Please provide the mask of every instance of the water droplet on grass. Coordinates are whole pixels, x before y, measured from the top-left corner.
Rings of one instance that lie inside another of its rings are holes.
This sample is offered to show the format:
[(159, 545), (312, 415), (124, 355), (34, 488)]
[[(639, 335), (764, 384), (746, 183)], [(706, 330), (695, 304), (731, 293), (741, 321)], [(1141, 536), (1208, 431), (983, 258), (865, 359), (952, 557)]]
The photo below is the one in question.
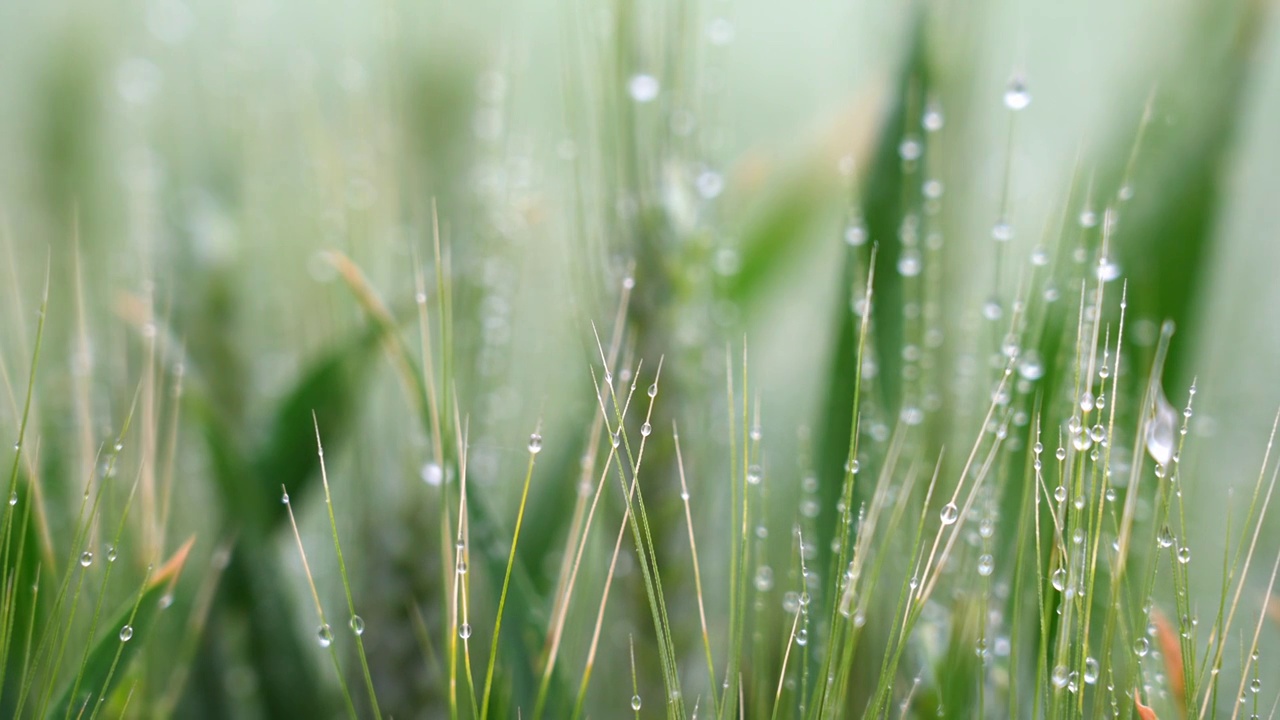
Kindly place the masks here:
[(532, 454), (536, 454), (540, 452), (542, 448), (542, 436), (537, 433), (531, 433), (528, 444), (528, 451)]
[(846, 243), (854, 248), (865, 244), (867, 237), (866, 227), (859, 222), (849, 224), (845, 231), (844, 238)]
[(93, 553), (89, 551), (86, 551), (81, 554), (79, 562), (82, 567), (87, 568), (92, 564), (93, 560)]
[(931, 102), (926, 107), (921, 120), (922, 127), (928, 132), (936, 132), (944, 127), (945, 123), (945, 117), (940, 106), (935, 102)]
[(808, 640), (808, 631), (806, 628), (802, 628), (797, 631), (795, 638), (796, 645), (805, 646)]
[(114, 546), (108, 546), (106, 553), (106, 558), (108, 562), (114, 562), (117, 558), (117, 552)]
[(989, 554), (985, 554), (979, 557), (977, 567), (977, 571), (980, 576), (986, 577), (992, 574), (994, 567), (994, 563), (993, 556)]
[(639, 711), (642, 706), (642, 701), (639, 695), (637, 694), (632, 696), (630, 704), (633, 711)]
[(469, 623), (463, 623), (459, 626), (458, 631), (459, 637), (464, 640), (468, 639), (471, 635), (472, 630)]
[(1185, 564), (1189, 563), (1191, 556), (1190, 548), (1185, 546), (1180, 548), (1177, 554), (1177, 558), (1180, 563)]
[(1146, 447), (1153, 460), (1159, 465), (1166, 465), (1171, 461), (1174, 450), (1175, 425), (1177, 421), (1177, 413), (1164, 396), (1163, 392), (1157, 389), (1155, 400), (1154, 413), (1148, 425), (1146, 436)]
[(904, 250), (898, 261), (897, 266), (899, 274), (905, 277), (914, 277), (919, 275), (922, 268), (922, 264), (919, 252), (910, 249)]
[(1099, 675), (1099, 664), (1097, 660), (1091, 657), (1086, 657), (1085, 662), (1085, 668), (1083, 677), (1084, 683), (1091, 685), (1097, 682)]
[(128, 642), (133, 637), (134, 631), (132, 625), (126, 624), (119, 630), (119, 638), (121, 642)]
[(358, 636), (362, 635), (365, 629), (365, 621), (358, 615), (353, 615), (349, 621), (349, 625), (353, 633)]
[(1148, 653), (1150, 648), (1149, 641), (1144, 637), (1139, 637), (1134, 642), (1133, 650), (1138, 657), (1145, 657)]
[(723, 191), (724, 185), (723, 177), (719, 173), (709, 170), (705, 170), (696, 177), (695, 186), (700, 196), (705, 199), (709, 200), (715, 198)]
[(433, 461), (429, 461), (423, 465), (420, 471), (420, 477), (429, 486), (437, 487), (441, 485), (443, 480), (443, 470), (439, 464)]
[(1051, 578), (1052, 585), (1057, 591), (1062, 591), (1066, 588), (1067, 572), (1064, 568), (1059, 568), (1052, 573)]
[(318, 627), (316, 635), (318, 644), (322, 648), (327, 648), (332, 644), (333, 640), (332, 630), (326, 622)]
[(1024, 79), (1020, 76), (1015, 76), (1006, 88), (1003, 98), (1005, 106), (1011, 110), (1017, 111), (1027, 108), (1031, 102), (1031, 96), (1026, 87)]
[(958, 520), (958, 507), (953, 503), (948, 503), (940, 510), (940, 518), (941, 522), (945, 527), (953, 524)]
[(658, 96), (660, 89), (660, 84), (657, 78), (650, 74), (640, 73), (632, 76), (628, 82), (628, 92), (632, 99), (639, 103), (647, 103), (653, 101)]
[(763, 565), (757, 568), (754, 581), (755, 588), (760, 592), (767, 592), (773, 587), (773, 577), (771, 567)]

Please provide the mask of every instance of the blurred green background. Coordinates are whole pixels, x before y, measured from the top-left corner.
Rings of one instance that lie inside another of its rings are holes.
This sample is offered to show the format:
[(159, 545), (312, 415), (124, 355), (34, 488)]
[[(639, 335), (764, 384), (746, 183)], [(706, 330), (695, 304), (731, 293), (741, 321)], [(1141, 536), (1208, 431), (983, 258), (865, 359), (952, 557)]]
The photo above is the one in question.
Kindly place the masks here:
[[(441, 710), (441, 488), (424, 480), (429, 462), (449, 465), (388, 361), (367, 338), (368, 316), (329, 259), (331, 249), (351, 258), (392, 312), (416, 358), (416, 272), (435, 308), (434, 207), (447, 257), (453, 316), (449, 394), (469, 427), (468, 475), (499, 532), (483, 550), (502, 567), (534, 428), (544, 437), (520, 550), (530, 599), (553, 587), (594, 406), (592, 369), (601, 373), (592, 324), (608, 344), (624, 275), (636, 274), (627, 347), (644, 389), (665, 354), (654, 427), (680, 423), (709, 606), (726, 603), (729, 457), (725, 367), (749, 349), (748, 399), (759, 408), (769, 482), (770, 551), (782, 569), (818, 419), (835, 391), (827, 379), (840, 335), (829, 311), (847, 298), (845, 227), (864, 210), (891, 269), (898, 250), (853, 197), (876, 193), (874, 158), (892, 132), (903, 69), (914, 48), (927, 47), (929, 96), (946, 118), (924, 161), (941, 184), (945, 253), (932, 278), (947, 333), (934, 441), (972, 436), (988, 387), (969, 372), (1000, 340), (982, 321), (983, 302), (1024, 292), (1017, 269), (1037, 245), (1056, 245), (1058, 218), (1103, 208), (1121, 181), (1148, 98), (1156, 97), (1116, 240), (1139, 347), (1168, 315), (1179, 323), (1164, 390), (1179, 408), (1193, 376), (1199, 391), (1183, 472), (1195, 552), (1192, 577), (1206, 607), (1216, 603), (1228, 489), (1251, 489), (1280, 396), (1279, 240), (1280, 29), (1266, 3), (764, 3), (349, 2), (132, 0), (0, 4), (0, 333), (8, 402), (0, 402), (0, 430), (16, 438), (46, 267), (50, 297), (23, 471), (41, 479), (54, 556), (67, 554), (83, 487), (134, 407), (134, 422), (114, 475), (157, 489), (134, 500), (120, 552), (131, 584), (104, 585), (109, 604), (132, 596), (145, 573), (194, 533), (197, 541), (175, 604), (185, 620), (159, 628), (139, 669), (139, 712), (201, 718), (329, 714), (333, 669), (310, 641), (316, 625), (297, 548), (276, 505), (280, 481), (309, 489), (293, 499), (312, 570), (332, 617), (345, 618), (343, 594), (315, 472), (309, 411), (318, 405), (336, 511), (381, 706), (398, 717), (438, 717)], [(655, 440), (652, 506), (674, 624), (689, 631), (678, 648), (691, 687), (704, 688), (682, 515), (669, 443)], [(640, 666), (656, 665), (640, 579), (624, 562), (587, 706), (610, 718), (631, 693), (627, 638), (634, 632)], [(587, 558), (582, 617), (593, 614), (621, 505), (614, 501)], [(548, 606), (519, 608), (502, 635), (539, 650)], [(574, 689), (592, 627), (571, 622), (565, 645)], [(127, 485), (106, 492), (97, 542), (111, 534), (128, 494)], [(1011, 77), (1025, 78), (1032, 104), (1015, 115), (1001, 101)], [(477, 656), (483, 668), (493, 599), (480, 593)], [(638, 75), (658, 81), (656, 99), (636, 102)], [(1270, 559), (1280, 534), (1268, 520), (1258, 557)], [(1005, 218), (1014, 238), (996, 244), (991, 228)], [(344, 665), (358, 700), (364, 691), (354, 661)], [(420, 618), (435, 650), (414, 634)]]

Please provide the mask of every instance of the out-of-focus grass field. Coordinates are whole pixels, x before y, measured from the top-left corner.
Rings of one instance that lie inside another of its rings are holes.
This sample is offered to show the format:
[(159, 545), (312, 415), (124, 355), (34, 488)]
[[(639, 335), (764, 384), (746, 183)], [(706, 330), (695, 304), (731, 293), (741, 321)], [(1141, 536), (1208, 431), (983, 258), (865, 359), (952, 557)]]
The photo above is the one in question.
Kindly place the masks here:
[(1280, 599), (1272, 585), (1280, 539), (1270, 494), (1278, 459), (1267, 447), (1279, 403), (1280, 193), (1280, 26), (1265, 0), (1166, 3), (484, 2), (125, 1), (0, 4), (0, 435), (14, 439), (0, 508), (0, 717), (805, 717), (1147, 717), (1270, 717), (1280, 696)]

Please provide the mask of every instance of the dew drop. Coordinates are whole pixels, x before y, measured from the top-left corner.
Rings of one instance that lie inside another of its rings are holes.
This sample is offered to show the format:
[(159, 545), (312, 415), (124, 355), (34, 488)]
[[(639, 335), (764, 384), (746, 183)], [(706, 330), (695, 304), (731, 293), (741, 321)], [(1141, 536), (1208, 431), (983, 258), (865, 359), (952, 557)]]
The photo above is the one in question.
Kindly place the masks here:
[(1157, 537), (1157, 543), (1160, 548), (1167, 548), (1171, 547), (1174, 541), (1174, 537), (1167, 525), (1162, 528)]
[(89, 551), (86, 551), (81, 554), (79, 562), (82, 567), (87, 568), (92, 564), (93, 560), (93, 553)]
[(767, 592), (773, 587), (773, 576), (771, 566), (763, 565), (757, 568), (754, 580), (755, 589), (760, 592)]
[(928, 132), (936, 132), (942, 129), (945, 123), (945, 117), (940, 107), (935, 103), (929, 103), (926, 108), (922, 117), (922, 127)]
[(917, 160), (921, 157), (923, 150), (923, 144), (916, 138), (910, 136), (903, 139), (899, 146), (899, 155), (901, 159), (907, 162), (911, 162)]
[(1095, 406), (1095, 400), (1093, 394), (1086, 390), (1082, 395), (1080, 401), (1080, 406), (1083, 411), (1087, 413), (1093, 410)]
[(1097, 682), (1099, 675), (1099, 664), (1097, 660), (1092, 657), (1086, 657), (1085, 662), (1085, 668), (1083, 678), (1085, 684), (1093, 685)]
[(1060, 689), (1065, 687), (1069, 680), (1069, 669), (1064, 665), (1058, 665), (1052, 670), (1051, 680), (1054, 686)]
[(282, 504), (287, 505), (291, 502), (287, 491), (282, 492), (281, 500)]
[(354, 634), (358, 636), (362, 635), (365, 629), (365, 621), (358, 615), (352, 615), (352, 616), (349, 622), (349, 626)]
[(316, 635), (318, 644), (322, 648), (327, 648), (332, 644), (333, 640), (332, 630), (328, 624), (324, 623), (318, 627)]
[(1055, 500), (1059, 503), (1065, 502), (1067, 495), (1067, 490), (1065, 486), (1060, 485), (1055, 488), (1054, 496)]
[(1115, 280), (1120, 276), (1121, 272), (1120, 266), (1116, 263), (1107, 258), (1102, 258), (1099, 261), (1096, 271), (1096, 277), (1101, 281), (1105, 283)]
[(748, 467), (747, 474), (747, 481), (749, 484), (756, 485), (761, 482), (763, 475), (762, 468), (758, 465), (752, 465)]
[(630, 704), (633, 711), (639, 711), (642, 706), (642, 701), (639, 695), (636, 694), (632, 696)]
[(808, 640), (808, 631), (806, 628), (802, 628), (797, 631), (795, 638), (796, 645), (805, 646)]
[(1066, 452), (1065, 448), (1059, 447), (1055, 454), (1056, 458), (1060, 461), (1064, 461), (1066, 458)]
[(1145, 657), (1148, 653), (1150, 648), (1149, 641), (1144, 637), (1138, 637), (1134, 642), (1133, 648), (1136, 655), (1140, 657)]
[(472, 630), (469, 623), (463, 623), (459, 626), (458, 631), (459, 637), (464, 640), (468, 639), (471, 635)]
[(441, 485), (443, 480), (443, 471), (440, 465), (432, 460), (423, 465), (420, 471), (420, 477), (426, 484), (433, 487), (437, 487)]
[(456, 565), (456, 571), (458, 575), (465, 574), (468, 570), (467, 561), (463, 558), (459, 558)]
[(646, 422), (641, 425), (640, 432), (642, 437), (647, 437), (651, 435), (652, 431), (652, 425), (648, 422)]
[(1190, 548), (1185, 546), (1178, 549), (1177, 558), (1180, 563), (1185, 564), (1189, 563), (1191, 556)]
[(988, 554), (984, 554), (978, 559), (977, 571), (980, 576), (987, 577), (992, 574), (994, 567), (994, 561), (992, 555)]
[(540, 452), (542, 448), (542, 436), (535, 432), (530, 435), (528, 445), (528, 451), (532, 454), (536, 454)]
[(852, 247), (858, 247), (864, 245), (867, 239), (867, 232), (865, 226), (860, 222), (856, 222), (850, 224), (846, 229), (844, 235), (845, 242)]
[(127, 642), (132, 639), (134, 632), (133, 626), (126, 624), (119, 630), (119, 638), (121, 642)]
[(705, 170), (699, 174), (695, 180), (695, 186), (700, 196), (704, 199), (710, 200), (720, 195), (724, 188), (724, 181), (722, 175), (712, 170)]
[(903, 252), (898, 261), (897, 265), (898, 273), (904, 277), (914, 277), (920, 274), (922, 267), (921, 259), (918, 251), (908, 249)]
[(657, 383), (653, 383), (648, 387), (647, 393), (648, 397), (653, 398), (658, 394), (658, 388)]
[(658, 96), (660, 89), (660, 84), (657, 78), (649, 74), (641, 73), (632, 76), (628, 82), (628, 93), (636, 103), (647, 103), (653, 101)]
[(1003, 98), (1005, 106), (1011, 110), (1017, 111), (1027, 108), (1031, 102), (1031, 96), (1026, 87), (1024, 79), (1019, 76), (1015, 76), (1006, 88)]
[(942, 525), (947, 526), (954, 524), (958, 518), (958, 507), (953, 503), (948, 503), (940, 510), (940, 518)]
[(1020, 376), (1024, 379), (1034, 381), (1042, 377), (1044, 373), (1044, 368), (1039, 355), (1035, 350), (1028, 350), (1023, 356), (1019, 362), (1018, 371)]
[(1063, 591), (1066, 587), (1067, 571), (1063, 568), (1058, 568), (1051, 576), (1051, 583), (1054, 588), (1059, 591)]
[(1262, 689), (1262, 682), (1260, 678), (1253, 678), (1250, 683), (1250, 691), (1256, 694)]
[(117, 558), (117, 552), (114, 546), (109, 545), (106, 552), (106, 558), (108, 562), (114, 562)]
[(992, 238), (999, 242), (1007, 242), (1013, 239), (1014, 234), (1012, 226), (1006, 221), (1002, 220), (994, 225), (991, 232)]
[(16, 506), (18, 502), (18, 495), (16, 491), (13, 491), (10, 496), (9, 501), (9, 506)]
[(1177, 419), (1177, 413), (1164, 396), (1163, 392), (1157, 389), (1155, 400), (1154, 414), (1148, 425), (1146, 436), (1146, 448), (1157, 465), (1166, 465), (1173, 459), (1175, 426)]

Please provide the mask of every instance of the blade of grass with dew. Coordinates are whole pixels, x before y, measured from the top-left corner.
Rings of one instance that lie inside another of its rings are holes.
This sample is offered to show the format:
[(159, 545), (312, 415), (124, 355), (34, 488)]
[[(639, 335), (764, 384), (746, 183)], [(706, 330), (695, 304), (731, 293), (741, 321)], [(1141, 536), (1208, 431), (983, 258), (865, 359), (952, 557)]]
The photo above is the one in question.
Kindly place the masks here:
[(504, 576), (498, 602), (481, 704), (481, 717), (489, 717), (489, 712), (495, 665), (497, 661), (500, 631), (509, 587), (516, 556), (517, 546), (523, 521), (536, 459), (542, 448), (542, 439), (536, 430), (529, 438), (529, 459), (514, 528)]
[(380, 720), (382, 716), (369, 667), (363, 640), (364, 621), (356, 612), (346, 565), (341, 548), (324, 458), (324, 453), (317, 416), (313, 413), (312, 417), (325, 501), (327, 511), (349, 615), (348, 625), (353, 634), (370, 704), (374, 717)]
[[(863, 311), (873, 314), (873, 341), (866, 346), (876, 355), (884, 406), (892, 418), (899, 401), (901, 374), (900, 348), (903, 335), (903, 320), (900, 309), (902, 278), (896, 271), (900, 252), (899, 227), (904, 209), (904, 174), (899, 149), (918, 115), (912, 109), (921, 107), (921, 92), (927, 85), (929, 60), (922, 13), (912, 32), (912, 38), (895, 87), (893, 105), (885, 117), (874, 146), (866, 176), (857, 190), (862, 196), (856, 199), (867, 236), (873, 242), (847, 248), (832, 318), (834, 343), (826, 376), (824, 401), (816, 427), (820, 429), (816, 445), (815, 465), (820, 483), (820, 513), (816, 527), (819, 534), (817, 568), (831, 567), (830, 539), (836, 536), (838, 520), (835, 509), (843, 494), (855, 414), (855, 398), (860, 375), (859, 324), (853, 305), (853, 292), (870, 262), (875, 261), (877, 302)], [(873, 255), (872, 246), (879, 248)]]
[[(437, 406), (432, 397), (432, 383), (421, 364), (412, 358), (398, 334), (394, 317), (355, 264), (339, 253), (329, 253), (330, 258), (366, 314), (378, 328), (384, 350), (396, 368), (401, 381), (413, 402), (414, 409), (421, 414), (423, 426), (433, 436), (444, 431), (440, 426), (449, 414), (432, 412)], [(538, 684), (534, 663), (538, 654), (527, 646), (526, 634), (510, 635), (510, 642), (502, 645), (505, 658), (504, 665), (516, 704), (531, 708), (535, 707)], [(508, 590), (512, 597), (511, 605), (524, 613), (520, 623), (545, 636), (546, 618), (538, 612), (537, 590), (525, 563), (518, 559), (512, 567)], [(492, 512), (482, 498), (467, 498), (467, 519), (470, 547), (493, 547), (500, 537)], [(453, 363), (450, 359), (451, 313), (440, 245), (437, 241), (436, 250), (438, 309), (442, 322), (444, 374), (447, 379)], [(499, 560), (488, 553), (478, 553), (487, 582), (496, 592), (503, 583), (506, 572)], [(561, 689), (567, 687), (559, 673), (554, 673)]]
[(132, 660), (143, 652), (153, 627), (165, 617), (161, 599), (171, 592), (181, 573), (194, 542), (194, 537), (185, 542), (163, 565), (148, 576), (136, 599), (131, 599), (113, 617), (104, 636), (97, 640), (83, 665), (78, 684), (87, 690), (87, 695), (73, 696), (73, 684), (69, 683), (45, 715), (48, 720), (62, 720), (75, 712), (83, 716), (83, 709), (90, 707), (95, 708), (86, 718), (96, 714), (101, 699), (109, 698), (119, 686), (124, 671)]
[(9, 565), (3, 568), (4, 593), (0, 608), (0, 716), (16, 717), (18, 708), (18, 696), (31, 669), (32, 653), (31, 637), (22, 635), (48, 621), (49, 610), (40, 600), (40, 579), (42, 567), (54, 567), (53, 558), (41, 556), (39, 538), (33, 519), (34, 495), (28, 487), (30, 482), (23, 473), (9, 511), (21, 514), (16, 526), (16, 544), (9, 556)]

